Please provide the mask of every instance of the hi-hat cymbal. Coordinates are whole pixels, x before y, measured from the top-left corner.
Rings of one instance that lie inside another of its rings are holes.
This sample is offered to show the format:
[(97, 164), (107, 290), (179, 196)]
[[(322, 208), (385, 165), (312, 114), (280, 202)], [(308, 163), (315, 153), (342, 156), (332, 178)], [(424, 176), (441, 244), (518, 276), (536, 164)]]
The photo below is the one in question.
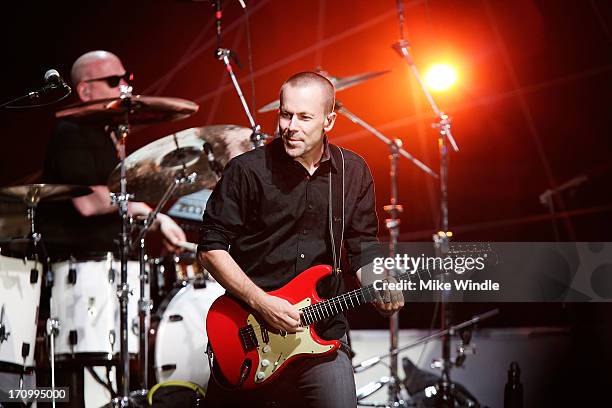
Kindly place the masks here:
[(0, 189), (0, 200), (8, 201), (22, 201), (29, 205), (36, 205), (40, 200), (49, 201), (54, 201), (78, 197), (92, 193), (92, 189), (86, 186), (54, 184), (30, 184), (18, 186), (6, 187)]
[(108, 125), (125, 124), (127, 114), (130, 125), (140, 125), (181, 120), (193, 115), (200, 107), (194, 102), (178, 98), (135, 95), (128, 98), (115, 98), (91, 101), (70, 106), (56, 113), (56, 117), (79, 123), (90, 124)]
[[(328, 78), (334, 85), (337, 92), (357, 85), (368, 80), (385, 74), (389, 72), (389, 70), (383, 71), (368, 72), (347, 77), (337, 77), (331, 75), (325, 71), (319, 69), (316, 72)], [(276, 100), (267, 104), (257, 111), (261, 113), (272, 111), (278, 109), (280, 105), (280, 100)]]
[[(251, 137), (252, 129), (234, 125), (214, 125), (203, 127), (187, 129), (157, 140), (137, 150), (126, 158), (127, 192), (134, 195), (134, 200), (155, 203), (159, 202), (164, 193), (170, 184), (174, 183), (176, 177), (182, 170), (185, 176), (195, 172), (197, 176), (195, 182), (187, 184), (180, 184), (175, 192), (174, 198), (201, 190), (205, 188), (212, 189), (218, 180), (211, 168), (204, 146), (210, 146), (215, 160), (222, 169), (231, 158), (252, 149)], [(119, 164), (109, 178), (108, 184), (110, 191), (119, 192), (120, 170)]]

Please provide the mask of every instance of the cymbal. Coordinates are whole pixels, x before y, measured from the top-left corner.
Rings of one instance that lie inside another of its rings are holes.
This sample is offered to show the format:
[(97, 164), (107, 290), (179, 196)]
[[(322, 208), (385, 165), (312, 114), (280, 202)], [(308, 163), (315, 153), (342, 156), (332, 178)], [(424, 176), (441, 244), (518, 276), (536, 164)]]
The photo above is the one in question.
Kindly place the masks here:
[[(216, 162), (223, 168), (229, 160), (236, 156), (252, 149), (251, 137), (252, 129), (234, 125), (212, 125), (208, 126), (187, 129), (161, 138), (137, 150), (126, 158), (127, 192), (134, 195), (134, 200), (155, 203), (159, 202), (164, 193), (170, 184), (174, 183), (176, 176), (184, 169), (184, 176), (196, 172), (196, 179), (193, 183), (179, 184), (174, 194), (177, 197), (198, 191), (206, 188), (211, 189), (216, 185), (217, 177), (211, 169), (205, 149), (206, 144), (211, 147)], [(120, 191), (120, 165), (118, 165), (109, 178), (108, 185), (111, 191), (116, 192)]]
[(84, 124), (114, 125), (124, 124), (126, 114), (128, 114), (129, 125), (139, 125), (175, 121), (187, 118), (198, 111), (199, 106), (194, 102), (178, 98), (135, 95), (129, 98), (115, 98), (91, 101), (70, 106), (56, 113), (56, 117)]
[(86, 186), (54, 184), (29, 184), (24, 185), (0, 188), (0, 200), (7, 201), (14, 201), (19, 200), (29, 205), (36, 205), (40, 200), (53, 201), (62, 200), (86, 195), (92, 193), (92, 189)]
[[(388, 73), (391, 70), (368, 72), (347, 77), (337, 77), (331, 75), (325, 71), (319, 69), (316, 72), (324, 76), (330, 80), (334, 86), (337, 92), (350, 88), (368, 80)], [(280, 100), (276, 100), (267, 104), (257, 111), (261, 113), (272, 111), (278, 109), (280, 106)]]

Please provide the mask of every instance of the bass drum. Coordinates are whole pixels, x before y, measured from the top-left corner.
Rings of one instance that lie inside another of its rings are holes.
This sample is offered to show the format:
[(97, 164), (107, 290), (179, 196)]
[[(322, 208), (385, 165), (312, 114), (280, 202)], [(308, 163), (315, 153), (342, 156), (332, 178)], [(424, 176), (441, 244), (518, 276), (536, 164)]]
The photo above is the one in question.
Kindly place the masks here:
[(159, 321), (155, 335), (155, 373), (157, 382), (161, 383), (170, 380), (179, 380), (192, 382), (206, 388), (210, 374), (209, 366), (206, 354), (206, 349), (208, 340), (205, 323), (207, 314), (214, 300), (225, 293), (225, 289), (218, 283), (210, 280), (186, 283), (181, 287), (173, 290), (167, 300), (161, 305), (157, 313)]

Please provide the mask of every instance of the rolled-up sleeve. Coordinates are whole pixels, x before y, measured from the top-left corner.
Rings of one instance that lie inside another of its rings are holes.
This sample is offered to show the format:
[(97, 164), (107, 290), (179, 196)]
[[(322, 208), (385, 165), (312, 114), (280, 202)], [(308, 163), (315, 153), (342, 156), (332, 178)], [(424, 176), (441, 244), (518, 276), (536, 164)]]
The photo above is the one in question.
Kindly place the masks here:
[(378, 229), (378, 219), (375, 207), (375, 193), (373, 180), (369, 169), (364, 162), (364, 170), (361, 180), (361, 188), (355, 204), (355, 209), (345, 232), (345, 243), (348, 257), (349, 267), (349, 272), (354, 273), (362, 267), (372, 262), (376, 258), (382, 256), (382, 249), (379, 241), (377, 237)]
[(217, 249), (228, 250), (238, 236), (244, 231), (246, 223), (246, 212), (248, 193), (248, 178), (246, 172), (237, 160), (231, 160), (226, 166), (221, 177), (207, 203), (200, 232), (198, 251), (208, 251)]

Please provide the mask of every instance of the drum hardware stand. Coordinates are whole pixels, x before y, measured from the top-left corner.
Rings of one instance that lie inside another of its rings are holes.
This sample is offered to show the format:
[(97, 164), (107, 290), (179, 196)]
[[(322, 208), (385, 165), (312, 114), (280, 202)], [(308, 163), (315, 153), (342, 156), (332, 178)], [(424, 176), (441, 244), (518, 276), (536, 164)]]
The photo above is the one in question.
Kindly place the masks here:
[(379, 139), (384, 143), (388, 145), (392, 154), (401, 155), (410, 161), (426, 173), (435, 178), (439, 176), (432, 170), (419, 160), (402, 148), (402, 143), (400, 139), (391, 140), (382, 133), (350, 111), (340, 101), (336, 101), (335, 106), (335, 110), (346, 117), (354, 123), (362, 127)]
[[(127, 280), (127, 266), (130, 244), (130, 229), (128, 211), (128, 202), (134, 196), (127, 193), (127, 188), (125, 143), (130, 131), (129, 118), (129, 111), (126, 111), (124, 122), (116, 126), (116, 133), (120, 136), (118, 140), (117, 146), (120, 162), (120, 193), (111, 193), (111, 199), (113, 204), (117, 204), (122, 223), (122, 227), (119, 240), (120, 250), (121, 276), (119, 285), (117, 287), (117, 294), (120, 305), (120, 362), (122, 370), (121, 383), (120, 389), (118, 393), (119, 397), (112, 399), (111, 405), (117, 407), (125, 407), (129, 406), (129, 384), (130, 380), (129, 363), (128, 336), (128, 306), (130, 290)], [(121, 84), (121, 98), (128, 107), (131, 103), (132, 87)]]
[[(451, 235), (448, 228), (448, 142), (457, 153), (459, 148), (453, 137), (450, 126), (450, 118), (439, 109), (423, 80), (410, 53), (409, 44), (404, 35), (404, 13), (403, 0), (397, 0), (397, 5), (400, 30), (400, 40), (391, 46), (408, 64), (413, 75), (419, 85), (438, 120), (432, 126), (438, 129), (438, 142), (440, 158), (440, 223), (439, 232), (433, 236), (436, 256), (443, 257), (448, 253), (449, 239)], [(442, 374), (439, 386), (441, 392), (436, 395), (438, 407), (454, 407), (455, 401), (452, 390), (453, 385), (450, 379), (450, 371), (452, 364), (450, 357), (450, 332), (442, 336), (442, 359), (440, 363)], [(441, 308), (440, 312), (442, 329), (451, 326), (451, 310), (448, 300), (449, 293), (443, 291), (440, 298)], [(447, 273), (441, 275), (441, 280), (444, 284)]]
[(554, 195), (558, 195), (567, 190), (572, 188), (576, 188), (589, 179), (586, 175), (579, 175), (557, 186), (557, 187), (548, 189), (541, 194), (540, 193), (539, 199), (540, 203), (548, 209), (550, 216), (554, 237), (556, 242), (560, 242), (560, 237), (556, 217), (556, 209), (554, 203)]
[[(23, 199), (27, 209), (27, 216), (30, 226), (30, 230), (28, 234), (25, 238), (28, 243), (28, 248), (26, 252), (26, 257), (35, 261), (35, 268), (30, 271), (30, 283), (36, 283), (39, 277), (39, 272), (36, 268), (39, 264), (43, 265), (44, 263), (41, 258), (47, 262), (47, 253), (41, 233), (36, 231), (36, 208), (41, 199), (41, 191), (39, 186), (28, 190), (27, 194)], [(21, 354), (23, 361), (23, 368), (20, 374), (19, 387), (22, 390), (24, 377), (26, 371), (26, 358), (33, 349), (29, 343), (22, 343)], [(2, 323), (4, 318), (5, 308), (3, 304), (0, 314), (0, 345), (9, 338), (10, 332), (7, 333), (5, 327)], [(41, 280), (43, 276), (41, 272), (40, 276)]]
[(186, 175), (182, 169), (175, 178), (174, 183), (170, 184), (163, 195), (155, 209), (148, 214), (139, 224), (140, 229), (137, 238), (134, 243), (138, 242), (139, 250), (139, 256), (140, 276), (139, 274), (140, 297), (138, 301), (139, 329), (139, 361), (141, 373), (140, 389), (130, 393), (130, 398), (133, 399), (145, 400), (149, 389), (148, 384), (148, 335), (150, 319), (150, 312), (153, 306), (152, 301), (147, 296), (147, 288), (149, 284), (149, 275), (146, 267), (145, 238), (146, 234), (161, 210), (173, 195), (179, 185), (184, 184), (194, 183), (197, 177), (196, 172)]
[(222, 11), (221, 7), (222, 0), (214, 0), (213, 2), (216, 7), (215, 20), (216, 18), (216, 30), (217, 48), (215, 52), (215, 57), (224, 63), (227, 72), (238, 95), (252, 130), (251, 141), (254, 148), (263, 146), (268, 137), (265, 133), (261, 132), (261, 127), (254, 120), (240, 86), (233, 71), (231, 63), (229, 59), (232, 58), (238, 67), (241, 67), (235, 52), (229, 49), (221, 47), (222, 30), (221, 25)]
[(60, 324), (57, 318), (48, 318), (46, 324), (46, 333), (50, 340), (50, 346), (51, 368), (51, 378), (52, 400), (52, 407), (55, 408), (55, 351), (54, 347), (55, 339), (59, 332)]
[(30, 230), (26, 238), (32, 246), (30, 251), (30, 247), (28, 250), (28, 255), (38, 262), (41, 258), (47, 261), (47, 254), (42, 235), (36, 231), (35, 219), (36, 217), (36, 208), (41, 199), (39, 190), (37, 188), (30, 190), (24, 200), (27, 210), (27, 216), (30, 226)]
[[(399, 215), (403, 210), (402, 205), (398, 203), (397, 162), (400, 155), (408, 159), (415, 165), (434, 178), (438, 178), (437, 174), (424, 164), (402, 148), (402, 143), (400, 139), (391, 140), (376, 129), (345, 108), (341, 101), (336, 101), (336, 110), (353, 122), (361, 126), (386, 144), (389, 150), (391, 188), (390, 204), (383, 208), (391, 216), (385, 220), (386, 227), (389, 232), (389, 257), (394, 258), (397, 251), (400, 223)], [(388, 385), (388, 402), (385, 406), (396, 407), (407, 406), (401, 394), (401, 382), (398, 376), (398, 367), (397, 354), (392, 354), (389, 367), (391, 373), (378, 381), (376, 390), (384, 385)], [(399, 315), (395, 313), (389, 319), (390, 341), (390, 350), (396, 350), (398, 345)]]
[[(470, 319), (458, 324), (424, 337), (414, 342), (399, 348), (391, 349), (388, 353), (368, 359), (352, 367), (355, 373), (359, 373), (368, 369), (382, 362), (382, 359), (389, 357), (396, 358), (402, 352), (417, 346), (445, 336), (450, 336), (459, 333), (467, 333), (465, 330), (472, 328), (482, 321), (492, 317), (499, 313), (499, 309), (493, 309), (489, 311), (475, 316)], [(394, 380), (390, 377), (382, 377), (381, 379), (369, 383), (357, 390), (358, 405), (362, 406), (383, 407), (389, 407), (398, 406), (391, 403), (368, 403), (359, 401), (368, 397), (387, 384), (392, 384)], [(454, 362), (454, 366), (461, 366), (464, 362), (467, 354), (471, 354), (472, 348), (467, 345), (469, 342), (466, 335), (461, 335), (461, 341), (457, 348), (458, 354)], [(436, 366), (436, 361), (431, 365)], [(403, 405), (406, 406), (406, 401)]]

